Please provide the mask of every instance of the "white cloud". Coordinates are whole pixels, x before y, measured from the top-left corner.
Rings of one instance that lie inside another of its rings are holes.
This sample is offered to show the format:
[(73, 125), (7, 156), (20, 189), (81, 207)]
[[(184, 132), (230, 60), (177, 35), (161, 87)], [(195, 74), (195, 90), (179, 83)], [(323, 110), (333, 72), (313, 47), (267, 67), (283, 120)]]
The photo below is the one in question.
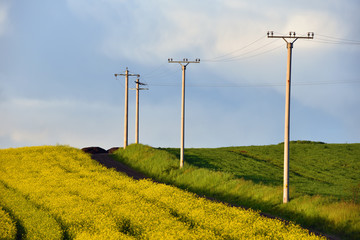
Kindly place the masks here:
[[(248, 3), (244, 1), (213, 1), (206, 4), (190, 1), (166, 1), (162, 0), (152, 1), (115, 1), (111, 0), (95, 1), (83, 1), (68, 0), (68, 4), (74, 13), (82, 18), (95, 20), (103, 25), (104, 29), (106, 29), (101, 48), (104, 54), (112, 58), (125, 58), (144, 63), (159, 61), (164, 61), (169, 57), (203, 57), (207, 58), (221, 55), (239, 48), (253, 41), (263, 35), (264, 39), (268, 30), (284, 32), (295, 31), (302, 35), (310, 31), (319, 32), (337, 32), (338, 37), (344, 35), (349, 30), (339, 17), (326, 9), (317, 6), (305, 8), (299, 8), (295, 5), (286, 9), (281, 0), (271, 5), (265, 1), (254, 3)], [(255, 49), (262, 46), (266, 43), (261, 41), (262, 45), (255, 45)], [(274, 46), (269, 46), (261, 50), (267, 50)]]
[(10, 1), (3, 1), (5, 2), (0, 2), (0, 36), (4, 34), (5, 34), (8, 29), (8, 26), (9, 22), (8, 17), (9, 6)]
[[(208, 55), (208, 51), (216, 51), (223, 52), (239, 45), (239, 40), (244, 40), (244, 35), (249, 35), (249, 31), (254, 26), (254, 22), (244, 22), (233, 7), (225, 5), (220, 1), (212, 2), (206, 5), (195, 3), (192, 1), (181, 2), (157, 1), (122, 1), (118, 2), (114, 1), (91, 2), (77, 1), (73, 1), (69, 0), (68, 3), (73, 12), (82, 18), (90, 18), (94, 19), (102, 24), (106, 30), (106, 34), (102, 46), (104, 53), (113, 58), (124, 57), (143, 62), (148, 62), (156, 58), (157, 60), (166, 58), (172, 55), (179, 55), (185, 52), (189, 52), (195, 51), (197, 55)], [(223, 8), (219, 12), (218, 8)]]
[[(319, 10), (318, 11), (312, 10), (305, 10), (301, 11), (297, 11), (288, 16), (288, 19), (285, 25), (282, 27), (281, 32), (288, 34), (289, 31), (295, 31), (299, 35), (305, 35), (309, 32), (315, 32), (315, 41), (317, 38), (317, 33), (336, 33), (338, 37), (344, 36), (348, 33), (349, 29), (345, 27), (346, 25), (341, 19), (336, 16), (334, 16), (331, 12), (327, 12)], [(314, 46), (313, 44), (309, 44), (306, 46)]]
[[(5, 139), (5, 143), (1, 147), (15, 147), (41, 145), (67, 144), (79, 148), (91, 145), (98, 145), (105, 148), (122, 145), (121, 138), (119, 122), (122, 118), (117, 108), (109, 105), (99, 103), (72, 101), (73, 100), (53, 101), (20, 98), (8, 100), (6, 104), (0, 105), (0, 111), (4, 113), (2, 121), (6, 128), (1, 128), (0, 139)], [(110, 112), (113, 116), (109, 117)]]

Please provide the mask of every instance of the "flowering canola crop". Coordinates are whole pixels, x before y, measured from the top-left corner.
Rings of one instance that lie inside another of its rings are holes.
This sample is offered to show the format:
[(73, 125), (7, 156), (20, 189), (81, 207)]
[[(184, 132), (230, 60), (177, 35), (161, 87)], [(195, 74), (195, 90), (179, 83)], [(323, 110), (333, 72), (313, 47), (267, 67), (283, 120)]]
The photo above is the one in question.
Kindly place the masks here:
[(180, 189), (146, 180), (137, 181), (113, 170), (103, 167), (80, 150), (64, 146), (46, 146), (0, 150), (0, 224), (6, 221), (5, 227), (0, 227), (0, 239), (15, 239), (15, 235), (21, 235), (23, 239), (175, 239), (321, 239), (301, 227), (275, 219), (269, 219), (261, 216), (256, 212), (228, 206), (224, 204), (212, 202)]
[(14, 239), (16, 236), (16, 229), (15, 222), (14, 222), (6, 211), (0, 207), (0, 239)]

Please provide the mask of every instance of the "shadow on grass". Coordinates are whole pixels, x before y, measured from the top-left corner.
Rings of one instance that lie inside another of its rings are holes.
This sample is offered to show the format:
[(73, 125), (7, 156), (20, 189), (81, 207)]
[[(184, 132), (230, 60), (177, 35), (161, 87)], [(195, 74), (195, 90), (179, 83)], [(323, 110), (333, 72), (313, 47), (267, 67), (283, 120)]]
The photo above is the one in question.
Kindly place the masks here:
[[(196, 166), (201, 168), (205, 168), (217, 171), (221, 169), (217, 166), (210, 163), (209, 163), (208, 159), (205, 159), (198, 156), (189, 154), (185, 152), (184, 155), (185, 160), (186, 158), (186, 162), (190, 163), (191, 165)], [(180, 158), (180, 156), (179, 149), (173, 148), (158, 148), (158, 150), (166, 151), (167, 152), (173, 155), (178, 159)]]
[[(197, 155), (189, 153), (185, 150), (184, 157), (187, 163), (191, 165), (196, 167), (203, 168), (216, 171), (225, 171), (220, 167), (210, 163), (211, 157), (208, 156), (204, 157)], [(277, 180), (273, 178), (262, 175), (263, 176), (259, 176), (248, 174), (243, 174), (245, 173), (240, 174), (232, 173), (235, 177), (240, 178), (251, 181), (258, 184), (265, 184), (271, 186), (282, 186), (282, 179), (281, 177)], [(243, 158), (250, 159), (253, 161), (265, 164), (272, 164), (267, 161), (250, 155), (246, 153), (240, 151), (228, 150), (229, 153), (237, 155)], [(162, 150), (174, 155), (179, 159), (180, 157), (179, 149), (169, 148), (158, 148), (158, 150)], [(276, 165), (271, 165), (275, 168), (279, 169), (280, 172), (284, 171)]]

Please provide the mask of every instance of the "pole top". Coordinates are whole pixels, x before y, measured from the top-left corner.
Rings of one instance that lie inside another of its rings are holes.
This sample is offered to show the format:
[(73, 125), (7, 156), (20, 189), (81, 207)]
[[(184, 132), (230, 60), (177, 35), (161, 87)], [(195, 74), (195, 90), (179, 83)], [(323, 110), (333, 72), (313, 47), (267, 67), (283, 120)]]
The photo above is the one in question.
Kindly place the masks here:
[(288, 36), (286, 35), (280, 35), (276, 36), (273, 31), (268, 31), (267, 33), (267, 37), (270, 38), (283, 38), (283, 39), (287, 38), (304, 39), (313, 39), (314, 37), (314, 32), (309, 32), (308, 31), (307, 36), (296, 36), (296, 32), (290, 31)]
[(168, 58), (168, 63), (181, 63), (179, 64), (186, 63), (186, 64), (193, 63), (200, 63), (200, 59), (198, 58), (194, 59), (196, 60), (190, 61), (189, 62), (188, 58), (183, 58), (183, 60), (174, 61), (173, 58)]

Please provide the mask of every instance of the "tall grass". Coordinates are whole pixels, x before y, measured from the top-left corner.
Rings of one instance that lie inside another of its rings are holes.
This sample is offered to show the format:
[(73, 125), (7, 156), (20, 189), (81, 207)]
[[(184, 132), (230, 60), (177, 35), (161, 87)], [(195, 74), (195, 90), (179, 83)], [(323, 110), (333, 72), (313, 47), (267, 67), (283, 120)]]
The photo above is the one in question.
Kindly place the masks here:
[[(129, 145), (126, 150), (120, 149), (113, 155), (117, 160), (121, 161), (157, 180), (165, 182), (197, 193), (203, 195), (234, 204), (252, 208), (258, 210), (296, 222), (305, 227), (311, 228), (325, 233), (338, 235), (344, 238), (355, 239), (360, 235), (360, 205), (353, 202), (347, 201), (339, 201), (338, 197), (313, 195), (295, 192), (296, 191), (292, 188), (289, 196), (293, 196), (291, 202), (286, 205), (282, 204), (282, 187), (272, 182), (261, 182), (261, 176), (252, 176), (248, 174), (243, 178), (241, 173), (233, 173), (229, 171), (223, 171), (217, 166), (215, 161), (209, 163), (199, 162), (195, 165), (187, 164), (181, 169), (178, 168), (179, 162), (176, 156), (168, 151), (157, 149), (142, 145)], [(272, 160), (272, 164), (276, 167), (280, 167), (276, 161)], [(269, 166), (261, 161), (260, 162), (264, 167)], [(226, 162), (226, 153), (222, 159)], [(262, 174), (260, 169), (257, 169), (258, 174)], [(268, 156), (271, 161), (271, 154), (269, 151)], [(321, 153), (317, 156), (320, 162)], [(185, 155), (188, 160), (190, 155)], [(245, 155), (249, 152), (241, 152)], [(333, 176), (336, 179), (340, 176)], [(197, 156), (191, 156), (195, 159)]]

